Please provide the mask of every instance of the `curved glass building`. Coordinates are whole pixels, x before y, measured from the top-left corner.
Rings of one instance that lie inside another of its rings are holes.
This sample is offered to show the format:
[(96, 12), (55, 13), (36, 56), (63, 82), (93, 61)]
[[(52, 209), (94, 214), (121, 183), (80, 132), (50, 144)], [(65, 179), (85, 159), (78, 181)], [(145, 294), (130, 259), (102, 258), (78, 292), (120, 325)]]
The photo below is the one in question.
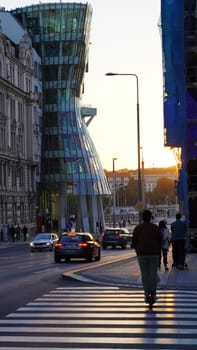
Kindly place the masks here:
[(60, 220), (62, 229), (64, 229), (70, 213), (69, 198), (74, 196), (78, 205), (78, 230), (96, 232), (96, 223), (104, 224), (102, 204), (102, 195), (109, 194), (109, 188), (97, 153), (88, 131), (85, 121), (81, 114), (81, 102), (84, 86), (84, 75), (88, 68), (89, 33), (92, 14), (91, 5), (79, 3), (60, 3), (39, 4), (15, 9), (10, 12), (23, 24), (32, 38), (33, 46), (41, 57), (42, 67), (43, 96), (42, 135), (41, 187), (42, 199), (40, 206), (47, 208), (52, 215)]

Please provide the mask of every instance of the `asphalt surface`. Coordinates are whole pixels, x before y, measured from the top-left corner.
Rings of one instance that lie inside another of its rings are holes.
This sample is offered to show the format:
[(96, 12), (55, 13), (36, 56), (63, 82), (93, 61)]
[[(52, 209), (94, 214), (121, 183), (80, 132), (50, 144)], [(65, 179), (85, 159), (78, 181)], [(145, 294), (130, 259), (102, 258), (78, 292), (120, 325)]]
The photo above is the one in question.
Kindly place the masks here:
[[(108, 285), (115, 285), (121, 287), (131, 287), (135, 288), (137, 287), (142, 288), (140, 273), (138, 265), (136, 256), (121, 261), (104, 264), (101, 263), (101, 266), (95, 267), (94, 264), (82, 269), (73, 271), (71, 273), (67, 272), (63, 273), (63, 277), (68, 278), (73, 278), (84, 282)], [(172, 253), (173, 252), (169, 251), (168, 258), (168, 266), (169, 268), (167, 272), (162, 264), (160, 271), (158, 269), (158, 275), (160, 280), (158, 284), (158, 289), (176, 289), (197, 290), (197, 253), (187, 253), (185, 261), (188, 267), (183, 270), (179, 270), (173, 267), (172, 266)]]
[[(135, 288), (137, 287), (142, 288), (140, 273), (136, 256), (132, 256), (128, 259), (128, 254), (126, 259), (122, 258), (110, 263), (102, 263), (102, 257), (100, 262), (96, 268), (94, 264), (88, 264), (88, 267), (81, 268), (74, 271), (62, 273), (64, 278), (69, 278), (84, 282), (107, 285), (112, 285), (121, 287), (131, 287)], [(197, 253), (188, 253), (186, 256), (186, 260), (187, 268), (180, 270), (172, 267), (172, 253), (170, 249), (168, 256), (168, 264), (169, 270), (165, 271), (163, 264), (160, 270), (158, 270), (158, 275), (160, 280), (158, 284), (158, 289), (162, 289), (169, 288), (174, 289), (197, 290)], [(0, 249), (7, 247), (17, 243), (8, 242), (0, 242)], [(27, 244), (27, 242), (16, 242), (19, 244)]]

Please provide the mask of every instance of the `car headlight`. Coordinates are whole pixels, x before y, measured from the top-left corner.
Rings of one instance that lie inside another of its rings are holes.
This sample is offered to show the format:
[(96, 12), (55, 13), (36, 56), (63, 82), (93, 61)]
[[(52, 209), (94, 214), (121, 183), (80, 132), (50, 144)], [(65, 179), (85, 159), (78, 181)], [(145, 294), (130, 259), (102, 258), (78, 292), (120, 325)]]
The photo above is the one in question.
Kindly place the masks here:
[(51, 245), (51, 243), (50, 242), (46, 242), (46, 245)]
[(30, 246), (33, 247), (34, 246), (34, 242), (30, 242)]

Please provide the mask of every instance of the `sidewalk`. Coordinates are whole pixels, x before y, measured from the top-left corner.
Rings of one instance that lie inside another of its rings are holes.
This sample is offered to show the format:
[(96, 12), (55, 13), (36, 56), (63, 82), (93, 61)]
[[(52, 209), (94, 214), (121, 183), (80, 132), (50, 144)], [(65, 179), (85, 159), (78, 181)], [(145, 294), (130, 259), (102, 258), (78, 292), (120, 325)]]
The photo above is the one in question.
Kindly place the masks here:
[(28, 244), (29, 242), (27, 239), (26, 241), (20, 240), (16, 240), (15, 242), (9, 241), (0, 241), (0, 249), (2, 249), (10, 247), (14, 247), (14, 245), (19, 245)]
[[(75, 273), (69, 275), (69, 277), (79, 280), (91, 283), (99, 283), (109, 285), (113, 285), (125, 287), (142, 287), (141, 282), (140, 273), (136, 257), (131, 257), (121, 261), (110, 264), (98, 267), (91, 266), (83, 270), (75, 271)], [(194, 290), (197, 292), (197, 254), (193, 253), (189, 253), (186, 258), (186, 262), (188, 266), (188, 268), (184, 270), (179, 270), (175, 268), (172, 268), (171, 252), (169, 252), (169, 270), (166, 272), (162, 264), (161, 270), (158, 270), (158, 274), (160, 278), (160, 281), (158, 287), (159, 288)], [(68, 277), (67, 272), (62, 276)]]

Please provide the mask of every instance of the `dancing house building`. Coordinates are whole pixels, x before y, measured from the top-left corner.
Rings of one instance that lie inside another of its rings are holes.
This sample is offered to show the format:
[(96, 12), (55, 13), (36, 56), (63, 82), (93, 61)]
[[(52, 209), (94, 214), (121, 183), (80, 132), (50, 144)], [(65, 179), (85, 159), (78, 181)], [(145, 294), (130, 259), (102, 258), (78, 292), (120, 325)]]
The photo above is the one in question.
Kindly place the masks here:
[[(42, 148), (39, 214), (40, 216), (44, 210), (50, 214), (52, 218), (58, 218), (63, 230), (70, 215), (70, 207), (74, 197), (78, 206), (77, 215), (77, 230), (96, 232), (96, 226), (98, 222), (104, 225), (102, 199), (103, 195), (109, 194), (109, 188), (97, 153), (88, 131), (86, 119), (82, 113), (81, 103), (84, 86), (84, 76), (88, 69), (88, 58), (90, 25), (92, 14), (91, 5), (79, 3), (66, 3), (61, 2), (35, 5), (14, 9), (12, 13), (27, 30), (32, 40), (33, 46), (41, 57), (43, 93), (42, 138)], [(92, 110), (87, 114), (91, 115)]]

